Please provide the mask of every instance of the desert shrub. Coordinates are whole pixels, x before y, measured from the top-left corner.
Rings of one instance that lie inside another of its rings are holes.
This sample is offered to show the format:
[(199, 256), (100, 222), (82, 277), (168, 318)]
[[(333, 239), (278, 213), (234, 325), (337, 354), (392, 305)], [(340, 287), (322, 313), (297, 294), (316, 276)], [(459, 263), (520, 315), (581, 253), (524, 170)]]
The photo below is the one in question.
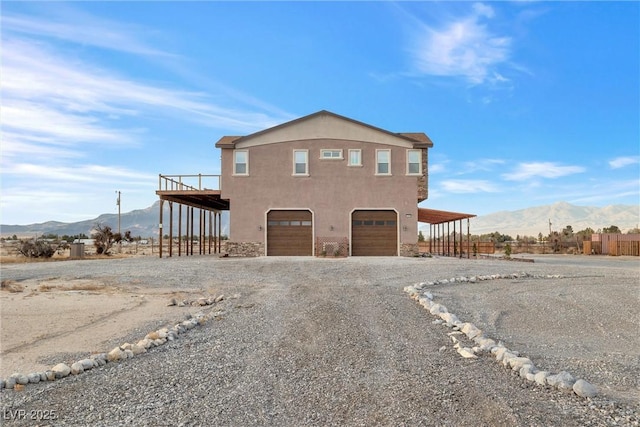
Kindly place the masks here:
[(18, 248), (18, 252), (24, 256), (30, 258), (48, 258), (52, 257), (55, 251), (51, 245), (45, 241), (39, 240), (37, 241), (23, 241)]

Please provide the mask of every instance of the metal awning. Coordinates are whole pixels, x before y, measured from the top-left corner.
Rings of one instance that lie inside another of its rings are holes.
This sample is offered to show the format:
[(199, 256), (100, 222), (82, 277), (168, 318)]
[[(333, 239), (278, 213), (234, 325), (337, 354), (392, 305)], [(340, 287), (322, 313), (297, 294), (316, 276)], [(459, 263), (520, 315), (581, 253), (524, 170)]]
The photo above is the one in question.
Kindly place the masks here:
[(472, 214), (438, 210), (423, 208), (418, 208), (418, 222), (433, 224), (440, 224), (460, 220), (476, 217), (478, 215)]

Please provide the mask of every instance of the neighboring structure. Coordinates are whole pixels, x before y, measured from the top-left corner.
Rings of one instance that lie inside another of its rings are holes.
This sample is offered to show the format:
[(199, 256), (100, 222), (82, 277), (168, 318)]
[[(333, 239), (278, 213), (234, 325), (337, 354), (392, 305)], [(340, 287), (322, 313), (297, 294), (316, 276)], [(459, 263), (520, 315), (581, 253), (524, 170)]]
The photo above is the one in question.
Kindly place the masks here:
[[(313, 256), (377, 256), (418, 255), (418, 216), (429, 217), (429, 209), (418, 209), (418, 203), (428, 199), (428, 149), (434, 145), (425, 133), (394, 133), (323, 110), (318, 112), (247, 136), (224, 136), (215, 145), (221, 149), (221, 170), (219, 191), (209, 190), (208, 198), (187, 200), (189, 191), (178, 192), (177, 177), (170, 184), (161, 174), (161, 200), (168, 200), (208, 209), (229, 209), (230, 215), (228, 253), (260, 255)], [(460, 220), (474, 215), (456, 214), (450, 220)], [(200, 184), (193, 190), (202, 190)]]
[(594, 254), (595, 255), (630, 256), (640, 256), (640, 234), (598, 233), (591, 234), (591, 240), (585, 240), (583, 243), (583, 253), (586, 255)]

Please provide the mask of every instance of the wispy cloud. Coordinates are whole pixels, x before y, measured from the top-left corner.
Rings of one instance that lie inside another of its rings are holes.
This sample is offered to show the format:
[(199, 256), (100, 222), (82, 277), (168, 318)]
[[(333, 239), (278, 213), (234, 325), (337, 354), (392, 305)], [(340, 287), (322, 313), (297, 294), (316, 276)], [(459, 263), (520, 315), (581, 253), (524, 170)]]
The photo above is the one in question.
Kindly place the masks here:
[(41, 164), (27, 163), (19, 163), (6, 166), (3, 170), (3, 175), (7, 176), (16, 175), (27, 175), (36, 180), (43, 180), (50, 184), (63, 182), (94, 183), (98, 183), (108, 181), (113, 184), (126, 184), (130, 185), (136, 182), (141, 183), (148, 183), (156, 181), (157, 175), (130, 170), (122, 167), (92, 164), (75, 166), (72, 168), (62, 166), (58, 167), (50, 166), (43, 168)]
[(609, 161), (609, 166), (613, 169), (617, 169), (636, 164), (640, 163), (640, 156), (626, 156), (624, 157), (618, 157)]
[[(76, 43), (83, 46), (90, 45), (156, 60), (160, 56), (165, 61), (180, 64), (179, 56), (156, 49), (144, 39), (146, 34), (159, 32), (95, 17), (65, 6), (64, 17), (54, 11), (51, 17), (26, 16), (6, 13), (2, 16), (3, 34), (2, 64), (3, 154), (14, 156), (29, 150), (36, 153), (58, 154), (65, 158), (72, 157), (74, 144), (79, 154), (87, 144), (100, 143), (130, 146), (140, 142), (147, 129), (140, 125), (130, 126), (126, 119), (163, 116), (172, 120), (181, 120), (202, 126), (245, 133), (258, 130), (276, 124), (281, 119), (254, 108), (232, 107), (248, 101), (235, 99), (232, 90), (226, 90), (222, 104), (215, 104), (207, 93), (180, 89), (175, 84), (153, 85), (138, 82), (126, 76), (81, 58), (56, 44), (60, 40)], [(248, 100), (255, 105), (260, 104), (258, 100)]]
[(123, 52), (148, 56), (176, 57), (177, 55), (155, 48), (152, 43), (144, 39), (152, 35), (161, 38), (161, 33), (147, 28), (94, 16), (64, 5), (58, 5), (47, 9), (46, 16), (14, 14), (5, 14), (2, 20), (4, 31), (35, 37), (54, 39)]
[(429, 167), (429, 173), (432, 174), (442, 173), (442, 172), (446, 171), (446, 162), (442, 163), (438, 163), (430, 164)]
[(565, 166), (550, 162), (532, 162), (528, 163), (520, 163), (513, 172), (506, 173), (501, 175), (505, 180), (514, 181), (522, 181), (537, 178), (557, 178), (565, 176), (584, 172), (586, 169), (580, 166)]
[(488, 172), (492, 171), (498, 166), (502, 165), (506, 163), (506, 161), (502, 159), (497, 159), (486, 158), (482, 159), (478, 159), (473, 161), (469, 161), (464, 163), (460, 173), (470, 173), (479, 171)]
[[(250, 133), (290, 119), (291, 115), (223, 84), (208, 76), (199, 76), (191, 70), (198, 65), (165, 47), (176, 36), (157, 30), (92, 16), (71, 5), (61, 5), (63, 12), (42, 3), (38, 10), (49, 10), (47, 14), (24, 15), (5, 11), (1, 17), (2, 31), (2, 154), (0, 161), (3, 177), (2, 216), (20, 215), (20, 211), (35, 209), (46, 199), (53, 210), (68, 216), (66, 201), (87, 202), (116, 188), (126, 190), (128, 194), (141, 194), (144, 200), (152, 199), (158, 171), (147, 174), (148, 164), (138, 169), (111, 165), (118, 162), (103, 154), (106, 150), (135, 148), (141, 149), (152, 141), (158, 145), (153, 149), (162, 150), (170, 141), (163, 141), (155, 126), (167, 120), (195, 129), (216, 129), (220, 132)], [(139, 81), (126, 68), (114, 69), (115, 63), (104, 63), (101, 51), (162, 69), (163, 79)], [(86, 205), (88, 209), (103, 210), (96, 204)], [(63, 207), (55, 210), (54, 199)]]
[(465, 16), (456, 18), (438, 26), (423, 23), (415, 37), (412, 52), (415, 66), (418, 72), (429, 75), (459, 77), (474, 85), (486, 83), (503, 83), (509, 80), (499, 70), (500, 66), (508, 62), (510, 57), (512, 46), (512, 39), (508, 36), (498, 34), (490, 29), (488, 24), (495, 16), (494, 10), (491, 6), (481, 3), (473, 3), (471, 12)]
[(452, 193), (494, 193), (499, 191), (498, 187), (492, 182), (485, 180), (446, 180), (441, 183), (441, 185), (444, 191)]

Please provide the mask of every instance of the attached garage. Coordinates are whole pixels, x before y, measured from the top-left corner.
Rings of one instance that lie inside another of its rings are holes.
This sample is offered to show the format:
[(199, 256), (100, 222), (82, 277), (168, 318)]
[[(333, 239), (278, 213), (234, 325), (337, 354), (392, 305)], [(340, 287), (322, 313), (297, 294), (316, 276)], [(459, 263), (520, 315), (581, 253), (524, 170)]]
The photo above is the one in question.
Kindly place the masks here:
[(312, 213), (307, 210), (273, 210), (268, 212), (267, 217), (267, 256), (313, 256), (313, 232)]
[(357, 210), (352, 213), (352, 234), (351, 241), (352, 251), (352, 256), (398, 256), (398, 240), (397, 213), (392, 210)]

